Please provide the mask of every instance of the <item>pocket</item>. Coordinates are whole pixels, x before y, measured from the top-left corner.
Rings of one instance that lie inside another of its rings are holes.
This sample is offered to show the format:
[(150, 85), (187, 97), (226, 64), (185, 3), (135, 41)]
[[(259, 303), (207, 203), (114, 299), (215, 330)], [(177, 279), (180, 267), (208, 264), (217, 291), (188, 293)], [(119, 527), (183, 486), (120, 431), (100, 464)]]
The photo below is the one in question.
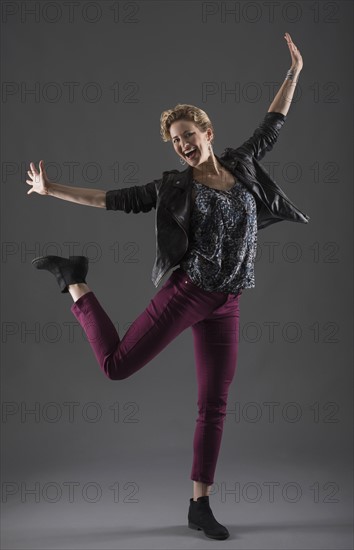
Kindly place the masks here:
[(178, 280), (176, 281), (176, 285), (178, 285), (180, 290), (183, 287), (184, 290), (191, 291), (195, 293), (198, 293), (210, 295), (210, 293), (192, 281), (192, 280), (186, 272), (181, 271)]

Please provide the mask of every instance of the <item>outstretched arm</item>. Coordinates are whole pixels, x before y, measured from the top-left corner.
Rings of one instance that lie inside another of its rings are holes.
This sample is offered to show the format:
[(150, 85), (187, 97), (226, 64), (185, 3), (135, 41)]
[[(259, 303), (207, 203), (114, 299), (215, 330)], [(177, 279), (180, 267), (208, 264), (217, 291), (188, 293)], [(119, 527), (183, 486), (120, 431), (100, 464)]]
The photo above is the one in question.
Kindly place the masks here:
[(32, 186), (27, 192), (28, 195), (34, 192), (43, 195), (48, 195), (68, 201), (83, 205), (104, 208), (106, 207), (106, 202), (105, 198), (106, 194), (105, 190), (67, 186), (49, 181), (44, 165), (43, 159), (39, 163), (39, 172), (32, 161), (30, 164), (30, 168), (27, 172), (29, 179), (25, 182)]
[(287, 41), (290, 52), (292, 62), (290, 71), (292, 72), (292, 76), (290, 75), (286, 77), (282, 85), (277, 93), (268, 110), (268, 112), (278, 112), (287, 116), (294, 93), (296, 84), (301, 70), (302, 70), (303, 64), (302, 56), (290, 37), (289, 33), (285, 33), (284, 37)]
[(49, 195), (64, 200), (83, 205), (101, 208), (108, 210), (123, 210), (127, 213), (149, 212), (152, 208), (156, 209), (157, 195), (156, 187), (162, 184), (162, 179), (154, 180), (145, 185), (135, 186), (111, 190), (103, 190), (87, 188), (67, 186), (49, 181), (44, 165), (43, 159), (39, 163), (39, 172), (32, 161), (30, 164), (30, 170), (27, 172), (30, 179), (25, 181), (32, 186), (26, 194), (30, 194), (34, 192), (43, 195)]

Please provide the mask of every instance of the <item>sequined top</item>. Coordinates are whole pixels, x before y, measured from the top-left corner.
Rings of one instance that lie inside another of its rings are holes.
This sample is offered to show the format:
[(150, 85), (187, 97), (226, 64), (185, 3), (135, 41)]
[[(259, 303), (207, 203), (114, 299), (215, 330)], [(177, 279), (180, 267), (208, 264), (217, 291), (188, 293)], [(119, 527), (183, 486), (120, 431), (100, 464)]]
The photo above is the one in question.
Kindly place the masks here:
[(241, 183), (236, 180), (234, 186), (228, 191), (214, 189), (193, 179), (192, 184), (196, 192), (196, 196), (190, 220), (189, 241), (189, 246), (180, 263), (180, 267), (186, 272), (194, 283), (205, 290), (229, 293), (237, 295), (241, 289), (255, 287), (254, 264), (257, 248), (257, 210), (254, 196)]

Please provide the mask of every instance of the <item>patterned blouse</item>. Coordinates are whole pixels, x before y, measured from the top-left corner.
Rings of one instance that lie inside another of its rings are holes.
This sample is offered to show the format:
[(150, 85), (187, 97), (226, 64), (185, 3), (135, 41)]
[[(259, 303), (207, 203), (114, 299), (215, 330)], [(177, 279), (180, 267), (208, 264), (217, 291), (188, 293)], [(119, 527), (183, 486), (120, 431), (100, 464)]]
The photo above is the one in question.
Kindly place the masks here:
[(229, 293), (237, 295), (242, 289), (255, 287), (254, 264), (257, 248), (257, 209), (254, 197), (241, 183), (236, 180), (234, 186), (228, 191), (214, 189), (193, 179), (192, 184), (196, 192), (196, 197), (190, 220), (189, 246), (180, 263), (180, 268), (184, 270), (195, 284), (205, 290)]

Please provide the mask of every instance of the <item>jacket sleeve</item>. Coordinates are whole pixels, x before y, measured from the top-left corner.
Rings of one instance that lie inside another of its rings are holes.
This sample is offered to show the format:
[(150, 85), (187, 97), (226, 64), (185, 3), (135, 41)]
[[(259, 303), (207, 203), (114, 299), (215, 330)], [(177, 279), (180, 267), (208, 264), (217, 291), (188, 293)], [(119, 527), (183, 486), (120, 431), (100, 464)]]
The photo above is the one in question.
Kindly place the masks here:
[(157, 193), (156, 186), (160, 184), (162, 180), (153, 180), (147, 184), (139, 186), (135, 186), (107, 191), (106, 194), (106, 210), (121, 210), (127, 213), (149, 212), (152, 208), (156, 209)]
[(287, 117), (281, 113), (275, 112), (267, 112), (263, 120), (256, 129), (251, 137), (245, 141), (242, 145), (235, 150), (239, 156), (253, 157), (260, 161), (268, 151), (271, 151), (278, 138), (279, 132)]

